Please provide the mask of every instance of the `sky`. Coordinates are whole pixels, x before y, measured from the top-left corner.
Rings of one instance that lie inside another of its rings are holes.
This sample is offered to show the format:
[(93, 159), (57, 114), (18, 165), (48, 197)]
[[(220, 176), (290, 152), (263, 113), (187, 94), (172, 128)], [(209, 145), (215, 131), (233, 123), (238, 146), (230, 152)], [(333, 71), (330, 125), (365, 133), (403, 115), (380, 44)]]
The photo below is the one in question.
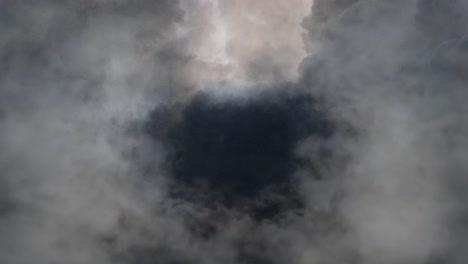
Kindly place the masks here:
[(464, 0), (443, 1), (429, 0), (206, 0), (4, 0), (0, 2), (0, 212), (0, 263), (147, 264), (272, 264), (281, 263), (304, 264), (401, 264), (466, 263), (468, 199), (467, 135), (468, 33), (466, 28), (468, 5)]

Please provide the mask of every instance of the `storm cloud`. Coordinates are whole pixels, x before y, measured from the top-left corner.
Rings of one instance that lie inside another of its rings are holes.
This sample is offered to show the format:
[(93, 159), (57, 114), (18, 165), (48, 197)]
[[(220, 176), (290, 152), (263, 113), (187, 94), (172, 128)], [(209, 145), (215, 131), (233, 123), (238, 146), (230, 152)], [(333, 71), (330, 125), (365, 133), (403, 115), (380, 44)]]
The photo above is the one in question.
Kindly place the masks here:
[(406, 0), (261, 0), (257, 1), (231, 0), (138, 0), (22, 1), (5, 0), (0, 3), (0, 263), (164, 263), (465, 263), (467, 199), (467, 121), (465, 117), (467, 92), (467, 5), (464, 1)]

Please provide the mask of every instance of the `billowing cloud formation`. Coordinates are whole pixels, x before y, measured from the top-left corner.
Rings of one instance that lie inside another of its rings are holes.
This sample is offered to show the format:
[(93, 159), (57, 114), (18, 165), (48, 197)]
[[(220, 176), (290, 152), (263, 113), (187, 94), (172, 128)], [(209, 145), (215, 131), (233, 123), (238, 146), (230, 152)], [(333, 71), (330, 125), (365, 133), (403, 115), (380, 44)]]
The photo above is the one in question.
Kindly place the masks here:
[(444, 263), (457, 263), (465, 261), (458, 251), (461, 242), (460, 233), (465, 229), (458, 224), (463, 214), (464, 195), (457, 189), (464, 183), (466, 167), (459, 162), (465, 157), (466, 147), (460, 137), (466, 130), (462, 98), (466, 98), (465, 61), (465, 33), (462, 26), (467, 5), (461, 1), (443, 3), (439, 1), (316, 1), (312, 14), (304, 23), (312, 36), (313, 54), (303, 62), (302, 69), (303, 83), (329, 99), (332, 104), (331, 108), (339, 117), (349, 121), (360, 130), (359, 141), (352, 144), (353, 163), (349, 169), (350, 179), (346, 186), (348, 198), (341, 206), (341, 212), (358, 244), (357, 249), (365, 262), (396, 263), (427, 263), (442, 256)]
[(468, 127), (465, 119), (467, 34), (465, 25), (468, 6), (464, 1), (402, 0), (319, 0), (311, 1), (178, 0), (145, 0), (19, 1), (7, 0), (0, 2), (0, 148), (0, 263), (435, 263), (465, 263), (466, 223), (466, 159), (468, 147), (463, 139)]

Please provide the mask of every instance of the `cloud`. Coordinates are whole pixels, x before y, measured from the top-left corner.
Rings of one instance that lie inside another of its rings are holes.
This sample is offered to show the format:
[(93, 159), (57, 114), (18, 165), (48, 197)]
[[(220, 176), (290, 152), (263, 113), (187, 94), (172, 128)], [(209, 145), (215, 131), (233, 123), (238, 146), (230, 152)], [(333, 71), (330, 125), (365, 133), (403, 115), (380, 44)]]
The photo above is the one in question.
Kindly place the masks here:
[(202, 0), (16, 1), (0, 2), (0, 112), (0, 262), (5, 263), (428, 263), (435, 261), (464, 264), (466, 197), (465, 192), (466, 130), (466, 35), (464, 15), (468, 7), (463, 1), (314, 0), (286, 1)]
[[(460, 2), (440, 3), (427, 1), (316, 1), (312, 14), (305, 23), (314, 44), (311, 56), (303, 61), (302, 69), (303, 83), (330, 102), (330, 108), (338, 117), (351, 122), (359, 131), (359, 137), (354, 142), (342, 143), (347, 149), (351, 148), (353, 161), (350, 165), (346, 185), (346, 201), (340, 205), (342, 214), (364, 262), (397, 263), (425, 263), (441, 256), (449, 263), (461, 261), (452, 251), (453, 241), (458, 240), (451, 223), (464, 214), (453, 206), (459, 198), (453, 188), (453, 181), (459, 182), (463, 177), (464, 166), (451, 167), (456, 156), (465, 152), (466, 146), (454, 135), (465, 130), (466, 124), (460, 115), (462, 107), (457, 100), (465, 97), (463, 75), (464, 63), (459, 60), (464, 54), (462, 31), (458, 25), (463, 22), (459, 14), (465, 12), (465, 4)], [(453, 150), (459, 154), (440, 155)]]

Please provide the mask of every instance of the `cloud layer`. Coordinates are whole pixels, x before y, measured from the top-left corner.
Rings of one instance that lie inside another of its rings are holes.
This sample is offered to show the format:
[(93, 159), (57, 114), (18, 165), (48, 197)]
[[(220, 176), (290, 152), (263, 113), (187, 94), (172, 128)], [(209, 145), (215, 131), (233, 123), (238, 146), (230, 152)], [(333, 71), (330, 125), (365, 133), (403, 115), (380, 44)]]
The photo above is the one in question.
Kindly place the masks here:
[(19, 1), (7, 0), (0, 2), (0, 147), (0, 263), (47, 263), (327, 263), (465, 263), (467, 184), (466, 106), (467, 34), (465, 27), (468, 4), (460, 0), (445, 2), (429, 0), (309, 0), (285, 1), (203, 0), (193, 1), (145, 0)]

